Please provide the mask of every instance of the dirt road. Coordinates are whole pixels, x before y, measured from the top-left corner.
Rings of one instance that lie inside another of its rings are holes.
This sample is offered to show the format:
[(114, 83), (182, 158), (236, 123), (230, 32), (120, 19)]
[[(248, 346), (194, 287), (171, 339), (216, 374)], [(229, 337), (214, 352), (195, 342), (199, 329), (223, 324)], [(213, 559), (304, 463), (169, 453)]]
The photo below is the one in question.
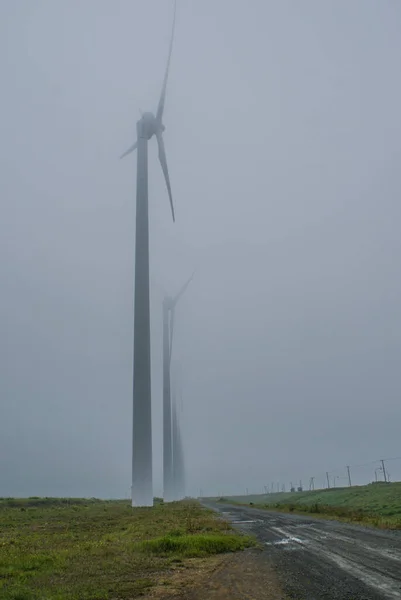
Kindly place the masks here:
[(278, 582), (285, 595), (298, 600), (370, 600), (401, 599), (401, 532), (392, 532), (295, 515), (263, 511), (254, 508), (215, 503), (204, 503), (215, 510), (241, 530), (255, 536), (262, 543), (264, 550), (262, 554), (265, 558), (269, 569), (273, 568)]

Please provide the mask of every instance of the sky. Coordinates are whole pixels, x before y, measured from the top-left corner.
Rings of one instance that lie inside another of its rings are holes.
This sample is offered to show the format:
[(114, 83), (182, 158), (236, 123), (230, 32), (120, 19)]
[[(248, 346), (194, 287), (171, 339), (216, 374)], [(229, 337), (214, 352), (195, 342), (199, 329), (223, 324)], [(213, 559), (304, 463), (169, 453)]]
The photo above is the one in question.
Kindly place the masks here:
[[(326, 471), (338, 473), (338, 486), (350, 464), (354, 483), (372, 481), (377, 463), (356, 467), (385, 457), (400, 457), (401, 383), (401, 204), (401, 81), (401, 4), (396, 0), (274, 0), (178, 0), (176, 30), (165, 109), (165, 143), (176, 212), (174, 225), (154, 140), (149, 145), (149, 175), (154, 492), (162, 494), (162, 301), (165, 294), (174, 294), (195, 268), (197, 274), (177, 307), (174, 370), (182, 389), (182, 419), (188, 495), (257, 492), (273, 482), (308, 481), (313, 475), (322, 486)], [(140, 110), (156, 110), (167, 57), (173, 5), (169, 0), (5, 0), (0, 3), (0, 70), (2, 77), (0, 124), (0, 496), (47, 495), (129, 497), (131, 480), (133, 306), (136, 156), (119, 161), (120, 154), (133, 143)], [(386, 463), (393, 479), (401, 479), (401, 459)]]

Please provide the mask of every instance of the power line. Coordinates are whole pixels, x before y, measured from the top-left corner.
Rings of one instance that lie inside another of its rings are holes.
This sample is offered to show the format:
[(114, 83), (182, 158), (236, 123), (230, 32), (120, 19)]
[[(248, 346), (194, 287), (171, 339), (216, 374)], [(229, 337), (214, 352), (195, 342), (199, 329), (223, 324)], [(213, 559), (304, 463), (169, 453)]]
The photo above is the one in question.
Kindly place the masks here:
[[(353, 478), (351, 478), (351, 469), (355, 470), (359, 468), (370, 467), (373, 465), (379, 465), (378, 470), (383, 473), (383, 479), (385, 483), (390, 483), (390, 474), (385, 465), (386, 461), (401, 461), (401, 456), (397, 456), (374, 460), (366, 463), (355, 465), (347, 465), (341, 468), (334, 469), (330, 471), (325, 471), (325, 479), (327, 483), (324, 487), (331, 489), (336, 487), (336, 479), (346, 479), (349, 487), (353, 486), (352, 479), (354, 479), (354, 485), (358, 485), (358, 483), (355, 484), (355, 473), (353, 473)], [(283, 491), (285, 485), (278, 482), (271, 482), (270, 489), (270, 493), (274, 493), (275, 489)], [(319, 476), (314, 476), (309, 478), (309, 490), (316, 490), (315, 480), (321, 480)], [(290, 490), (295, 492), (303, 490), (302, 482), (300, 479), (299, 487), (295, 487), (291, 481), (290, 483)], [(265, 492), (269, 494), (269, 486), (265, 486)], [(332, 475), (336, 473), (341, 473), (341, 475), (337, 475), (332, 479)], [(377, 480), (377, 473), (375, 469), (374, 473), (376, 482)]]

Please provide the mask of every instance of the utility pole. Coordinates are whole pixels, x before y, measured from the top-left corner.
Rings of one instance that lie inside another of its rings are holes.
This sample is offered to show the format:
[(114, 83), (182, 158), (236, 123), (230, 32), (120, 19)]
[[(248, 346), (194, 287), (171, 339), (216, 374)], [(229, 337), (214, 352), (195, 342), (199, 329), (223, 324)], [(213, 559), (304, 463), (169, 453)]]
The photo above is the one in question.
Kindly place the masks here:
[(329, 474), (330, 473), (326, 472), (327, 482), (328, 489), (330, 489), (330, 485)]
[(353, 486), (352, 485), (351, 481), (350, 468), (351, 467), (347, 466), (348, 479), (349, 483), (349, 487)]
[(312, 477), (310, 478), (309, 489), (310, 491), (315, 489), (314, 486), (314, 477)]
[(280, 489), (280, 485), (278, 481), (277, 483), (277, 493), (279, 493)]
[(384, 481), (385, 482), (387, 483), (387, 476), (385, 468), (384, 460), (382, 458), (381, 460), (382, 467), (383, 471)]

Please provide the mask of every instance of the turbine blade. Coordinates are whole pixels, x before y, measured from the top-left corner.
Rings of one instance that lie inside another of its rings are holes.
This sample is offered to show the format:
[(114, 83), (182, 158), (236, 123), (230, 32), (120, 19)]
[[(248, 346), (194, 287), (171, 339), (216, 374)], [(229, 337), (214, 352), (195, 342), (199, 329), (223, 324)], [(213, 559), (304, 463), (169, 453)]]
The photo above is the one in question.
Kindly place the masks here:
[(161, 124), (163, 115), (166, 93), (167, 83), (169, 71), (170, 62), (172, 51), (174, 35), (176, 15), (176, 0), (175, 0), (174, 5), (174, 12), (172, 30), (171, 38), (168, 57), (166, 69), (159, 102), (156, 115), (156, 119), (159, 124)]
[(195, 274), (195, 272), (193, 272), (191, 276), (173, 299), (173, 303), (174, 307), (175, 305), (186, 290), (193, 278)]
[(173, 339), (174, 325), (175, 309), (174, 306), (171, 310), (170, 315), (170, 336), (169, 359), (170, 365), (171, 367), (172, 349)]
[(120, 159), (124, 158), (126, 156), (132, 152), (137, 148), (138, 142), (135, 142), (131, 147), (120, 156)]
[(156, 134), (158, 145), (158, 151), (160, 163), (162, 168), (169, 196), (170, 203), (173, 221), (175, 223), (175, 215), (173, 203), (169, 174), (167, 164), (164, 142), (161, 130), (158, 130)]

